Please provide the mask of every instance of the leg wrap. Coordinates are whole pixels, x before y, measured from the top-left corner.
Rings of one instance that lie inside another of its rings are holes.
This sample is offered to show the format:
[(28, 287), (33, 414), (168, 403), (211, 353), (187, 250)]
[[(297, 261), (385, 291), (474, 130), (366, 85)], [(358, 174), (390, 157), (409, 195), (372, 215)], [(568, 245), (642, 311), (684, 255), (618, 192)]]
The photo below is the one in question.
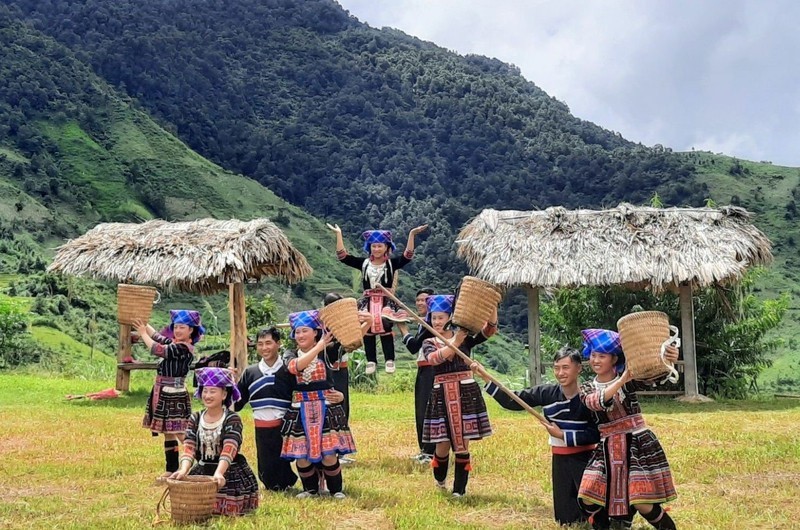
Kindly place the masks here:
[(651, 512), (646, 515), (642, 514), (645, 519), (655, 528), (661, 530), (677, 530), (674, 522), (666, 511), (662, 509), (661, 505), (655, 503)]
[(165, 471), (170, 472), (178, 471), (179, 467), (179, 442), (176, 440), (168, 440), (164, 442), (165, 460)]
[(469, 453), (459, 453), (455, 455), (455, 473), (453, 488), (453, 492), (456, 493), (465, 494), (469, 476), (469, 472), (471, 469), (471, 461)]
[(322, 465), (328, 489), (332, 495), (343, 490), (343, 480), (341, 471), (341, 467), (338, 461), (334, 464), (329, 466), (327, 465)]
[(433, 460), (431, 462), (431, 466), (433, 469), (433, 473), (434, 477), (437, 481), (442, 482), (446, 479), (449, 463), (449, 454), (443, 457), (442, 457), (435, 453)]
[(313, 464), (306, 467), (301, 467), (298, 463), (297, 467), (297, 471), (300, 476), (304, 491), (307, 491), (316, 494), (318, 490), (319, 483), (317, 471)]

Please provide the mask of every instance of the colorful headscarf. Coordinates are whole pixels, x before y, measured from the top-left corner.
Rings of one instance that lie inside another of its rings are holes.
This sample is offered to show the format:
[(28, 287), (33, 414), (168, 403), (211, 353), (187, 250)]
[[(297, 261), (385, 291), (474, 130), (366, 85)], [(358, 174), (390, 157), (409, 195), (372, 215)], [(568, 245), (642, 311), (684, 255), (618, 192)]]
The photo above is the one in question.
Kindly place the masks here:
[(171, 321), (169, 325), (159, 332), (167, 338), (174, 339), (174, 324), (183, 324), (193, 327), (191, 337), (192, 344), (196, 344), (205, 333), (206, 329), (201, 324), (201, 316), (199, 312), (192, 310), (170, 310), (170, 317)]
[(315, 330), (322, 329), (322, 324), (319, 318), (319, 311), (315, 310), (308, 310), (299, 312), (291, 313), (288, 318), (291, 329), (290, 337), (294, 340), (296, 329), (300, 327), (308, 327)]
[(233, 372), (229, 369), (216, 367), (208, 367), (195, 370), (195, 375), (198, 387), (195, 392), (194, 396), (200, 400), (203, 387), (212, 387), (229, 389), (229, 398), (225, 405), (229, 405), (228, 401), (232, 402), (236, 402), (241, 399), (241, 395), (234, 378)]
[(455, 297), (452, 295), (429, 295), (426, 299), (427, 310), (426, 320), (429, 324), (431, 321), (431, 314), (434, 312), (442, 312), (452, 314), (454, 309), (454, 301)]
[(592, 352), (617, 356), (618, 360), (615, 369), (619, 372), (624, 371), (625, 359), (619, 335), (619, 333), (610, 330), (598, 329), (586, 329), (581, 332), (584, 340), (582, 353), (584, 358), (589, 358)]
[(390, 231), (386, 230), (370, 230), (363, 232), (362, 236), (365, 241), (363, 249), (367, 254), (371, 254), (371, 244), (376, 243), (382, 243), (388, 245), (390, 248), (390, 252), (396, 251), (396, 247), (392, 240), (392, 235)]

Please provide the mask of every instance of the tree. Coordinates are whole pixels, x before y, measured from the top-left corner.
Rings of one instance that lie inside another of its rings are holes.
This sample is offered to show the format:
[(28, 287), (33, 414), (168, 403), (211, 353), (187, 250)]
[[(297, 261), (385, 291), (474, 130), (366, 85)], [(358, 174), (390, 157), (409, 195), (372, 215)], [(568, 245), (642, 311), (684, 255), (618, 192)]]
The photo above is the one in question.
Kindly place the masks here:
[(17, 366), (26, 362), (28, 357), (22, 346), (22, 339), (27, 327), (27, 322), (24, 310), (19, 303), (6, 296), (0, 295), (0, 367), (12, 367)]

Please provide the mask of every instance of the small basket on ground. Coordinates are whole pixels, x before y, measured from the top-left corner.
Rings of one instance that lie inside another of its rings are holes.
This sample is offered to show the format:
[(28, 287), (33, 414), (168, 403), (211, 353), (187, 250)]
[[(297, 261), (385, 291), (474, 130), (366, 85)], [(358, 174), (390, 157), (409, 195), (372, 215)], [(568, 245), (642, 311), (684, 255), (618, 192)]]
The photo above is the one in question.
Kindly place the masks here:
[(359, 320), (358, 315), (357, 301), (353, 298), (343, 298), (332, 303), (324, 307), (319, 310), (319, 315), (322, 322), (333, 334), (346, 350), (351, 351), (363, 346), (363, 337)]
[(458, 291), (451, 321), (456, 325), (466, 329), (473, 333), (478, 333), (493, 315), (502, 297), (499, 288), (491, 283), (472, 276), (464, 276)]
[(629, 314), (619, 319), (617, 325), (627, 367), (635, 380), (650, 380), (677, 373), (672, 364), (665, 361), (663, 357), (663, 352), (666, 344), (677, 342), (677, 327), (670, 326), (667, 314), (657, 311), (644, 311)]
[(118, 323), (130, 325), (136, 320), (140, 320), (148, 321), (152, 313), (153, 306), (158, 300), (158, 292), (155, 288), (148, 286), (125, 284), (118, 284), (117, 294), (118, 296)]
[[(157, 506), (157, 513), (160, 518), (161, 508), (170, 513), (173, 522), (180, 524), (203, 523), (212, 517), (215, 504), (218, 486), (212, 477), (203, 475), (189, 475), (180, 480), (166, 479), (167, 487)], [(167, 508), (167, 499), (169, 499), (169, 508)]]

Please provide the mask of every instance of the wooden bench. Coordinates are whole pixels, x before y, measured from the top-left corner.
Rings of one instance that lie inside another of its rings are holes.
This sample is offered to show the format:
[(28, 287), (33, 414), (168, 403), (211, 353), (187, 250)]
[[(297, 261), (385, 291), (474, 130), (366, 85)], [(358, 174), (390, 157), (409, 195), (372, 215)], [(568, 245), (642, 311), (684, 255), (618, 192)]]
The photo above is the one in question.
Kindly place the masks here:
[(159, 363), (157, 362), (120, 362), (116, 365), (118, 369), (127, 371), (134, 370), (155, 370)]

